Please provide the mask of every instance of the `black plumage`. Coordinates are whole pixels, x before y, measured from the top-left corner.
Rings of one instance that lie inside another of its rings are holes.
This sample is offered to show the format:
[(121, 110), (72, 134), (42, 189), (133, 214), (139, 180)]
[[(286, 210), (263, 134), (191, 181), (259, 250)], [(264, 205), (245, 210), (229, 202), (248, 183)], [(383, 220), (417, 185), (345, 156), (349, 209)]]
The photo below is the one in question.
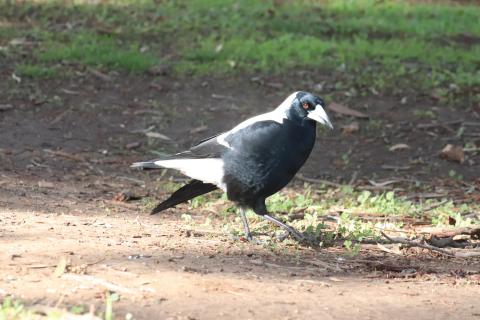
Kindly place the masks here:
[(177, 190), (166, 200), (157, 205), (151, 212), (151, 214), (154, 214), (175, 206), (181, 203), (183, 203), (198, 196), (212, 191), (218, 189), (216, 185), (209, 183), (204, 183), (198, 180), (192, 180), (187, 184)]
[(297, 239), (302, 240), (303, 236), (296, 230), (269, 215), (265, 205), (266, 198), (282, 189), (294, 176), (309, 157), (316, 138), (316, 122), (332, 127), (324, 108), (323, 99), (306, 92), (295, 92), (273, 111), (244, 121), (231, 130), (204, 140), (194, 146), (190, 150), (179, 153), (168, 158), (136, 163), (131, 166), (148, 169), (157, 168), (171, 168), (179, 170), (194, 180), (176, 191), (166, 200), (157, 206), (151, 213), (156, 213), (218, 188), (225, 191), (229, 200), (234, 201), (242, 208), (241, 213), (247, 238), (252, 239), (243, 208), (251, 208), (257, 214), (285, 229)]

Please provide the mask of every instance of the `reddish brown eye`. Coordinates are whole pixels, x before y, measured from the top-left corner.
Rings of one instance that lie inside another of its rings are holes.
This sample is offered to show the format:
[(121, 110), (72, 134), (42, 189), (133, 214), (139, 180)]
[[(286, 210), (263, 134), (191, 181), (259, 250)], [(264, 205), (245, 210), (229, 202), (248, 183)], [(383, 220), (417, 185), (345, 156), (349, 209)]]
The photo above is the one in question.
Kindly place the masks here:
[(307, 110), (309, 107), (307, 103), (303, 103), (303, 108)]

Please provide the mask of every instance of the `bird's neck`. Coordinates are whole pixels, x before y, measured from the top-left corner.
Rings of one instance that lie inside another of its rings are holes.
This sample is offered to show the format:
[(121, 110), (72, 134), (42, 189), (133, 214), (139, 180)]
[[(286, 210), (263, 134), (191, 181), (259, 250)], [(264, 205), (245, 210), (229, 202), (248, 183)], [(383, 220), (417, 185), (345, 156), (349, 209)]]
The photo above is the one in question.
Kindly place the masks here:
[(311, 127), (315, 128), (316, 126), (316, 122), (309, 118), (307, 118), (299, 114), (299, 112), (295, 109), (292, 108), (285, 111), (285, 115), (287, 119), (297, 124), (298, 125), (306, 127)]

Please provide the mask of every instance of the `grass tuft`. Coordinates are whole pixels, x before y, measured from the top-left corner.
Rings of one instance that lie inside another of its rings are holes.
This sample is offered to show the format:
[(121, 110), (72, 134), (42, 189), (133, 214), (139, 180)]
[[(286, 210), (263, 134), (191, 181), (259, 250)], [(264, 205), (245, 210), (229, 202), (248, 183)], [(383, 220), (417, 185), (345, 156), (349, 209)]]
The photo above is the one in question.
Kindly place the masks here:
[(57, 75), (57, 71), (55, 68), (51, 67), (45, 67), (40, 65), (28, 64), (20, 64), (16, 66), (16, 72), (17, 72), (19, 76), (23, 77), (34, 78), (51, 78)]
[(15, 29), (15, 36), (31, 39), (40, 46), (34, 51), (22, 51), (28, 57), (24, 64), (60, 62), (61, 61), (140, 73), (159, 63), (170, 62), (177, 73), (218, 75), (240, 73), (269, 73), (288, 74), (300, 70), (307, 71), (311, 74), (328, 74), (348, 87), (363, 91), (373, 88), (379, 92), (392, 91), (423, 92), (450, 102), (456, 98), (466, 100), (470, 106), (480, 101), (480, 26), (478, 22), (480, 7), (472, 5), (426, 4), (396, 0), (375, 1), (371, 0), (275, 1), (234, 0), (172, 1), (153, 2), (149, 1), (117, 0), (103, 1), (97, 5), (84, 0), (71, 4), (56, 0), (22, 4), (0, 4), (0, 23), (6, 20), (6, 27), (0, 26), (0, 38), (4, 33), (7, 40), (0, 40), (0, 46), (5, 46), (12, 37), (13, 25), (24, 26)]
[(103, 66), (135, 73), (147, 71), (151, 67), (156, 64), (157, 60), (153, 55), (140, 52), (139, 44), (131, 43), (125, 47), (116, 42), (114, 38), (107, 36), (102, 36), (82, 33), (74, 36), (69, 42), (64, 43), (57, 41), (51, 40), (45, 45), (46, 49), (37, 56), (39, 60), (45, 62), (54, 62), (61, 61), (78, 62), (86, 65)]

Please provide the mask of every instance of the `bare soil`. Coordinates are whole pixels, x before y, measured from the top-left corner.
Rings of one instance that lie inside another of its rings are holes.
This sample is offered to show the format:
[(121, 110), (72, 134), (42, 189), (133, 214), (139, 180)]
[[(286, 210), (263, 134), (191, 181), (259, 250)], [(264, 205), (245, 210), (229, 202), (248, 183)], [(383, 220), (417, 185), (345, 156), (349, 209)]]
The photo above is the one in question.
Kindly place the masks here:
[[(221, 232), (220, 219), (205, 227), (185, 226), (179, 216), (187, 210), (182, 206), (163, 215), (150, 217), (140, 202), (121, 202), (114, 196), (125, 189), (138, 196), (166, 197), (160, 185), (168, 178), (131, 170), (127, 167), (134, 161), (157, 157), (150, 151), (167, 152), (179, 151), (199, 139), (230, 128), (241, 120), (275, 107), (294, 88), (281, 79), (268, 79), (262, 86), (248, 77), (229, 79), (179, 79), (172, 77), (110, 75), (110, 82), (86, 72), (73, 79), (15, 83), (6, 72), (0, 75), (0, 104), (12, 106), (0, 113), (0, 296), (13, 295), (29, 304), (66, 307), (79, 304), (103, 309), (106, 289), (119, 293), (122, 299), (114, 305), (115, 315), (122, 320), (128, 312), (136, 319), (216, 319), (220, 318), (269, 319), (471, 319), (480, 318), (480, 306), (477, 298), (480, 281), (480, 259), (449, 259), (423, 250), (409, 249), (402, 255), (386, 253), (374, 245), (364, 245), (359, 255), (351, 257), (341, 248), (316, 249), (294, 246), (267, 247), (233, 239)], [(418, 181), (434, 189), (438, 179), (449, 180), (451, 169), (466, 183), (474, 183), (480, 171), (480, 158), (471, 153), (462, 164), (441, 159), (438, 154), (447, 142), (460, 145), (480, 132), (479, 126), (465, 126), (463, 135), (456, 135), (463, 122), (478, 122), (480, 110), (467, 110), (439, 105), (429, 97), (407, 97), (408, 103), (401, 103), (402, 96), (368, 96), (349, 106), (366, 112), (373, 119), (382, 121), (378, 128), (369, 127), (368, 120), (358, 120), (361, 130), (350, 134), (341, 133), (341, 126), (351, 123), (353, 119), (332, 113), (337, 130), (319, 136), (316, 147), (302, 174), (307, 177), (358, 183), (395, 178)], [(433, 109), (438, 119), (421, 118), (413, 114), (416, 109)], [(169, 139), (147, 138), (142, 131), (152, 126), (151, 131), (167, 135)], [(409, 149), (392, 152), (388, 147), (400, 143), (409, 144)], [(55, 270), (61, 259), (67, 259), (67, 268), (61, 272)], [(200, 211), (190, 213), (199, 224), (204, 218)], [(315, 83), (300, 82), (307, 90)]]

